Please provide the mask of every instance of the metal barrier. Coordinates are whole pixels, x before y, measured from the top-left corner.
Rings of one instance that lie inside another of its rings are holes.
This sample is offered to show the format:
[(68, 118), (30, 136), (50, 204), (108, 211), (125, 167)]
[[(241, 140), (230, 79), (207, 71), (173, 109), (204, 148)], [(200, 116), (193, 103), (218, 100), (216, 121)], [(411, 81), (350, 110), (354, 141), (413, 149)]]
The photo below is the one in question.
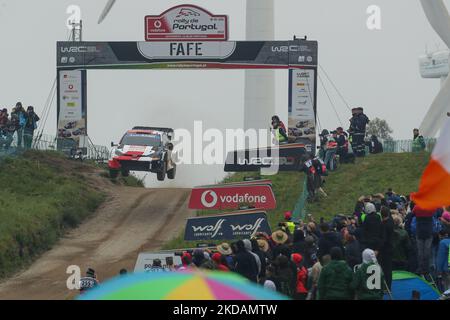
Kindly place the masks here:
[[(57, 151), (59, 146), (65, 145), (68, 140), (66, 139), (60, 139), (54, 136), (43, 134), (42, 135), (33, 137), (33, 141), (32, 143), (31, 150), (48, 151)], [(110, 151), (108, 147), (89, 144), (85, 151), (85, 154), (83, 158), (91, 160), (100, 161), (105, 161), (109, 159), (110, 155)], [(19, 154), (27, 149), (23, 148), (25, 147), (18, 148), (17, 143), (17, 137), (15, 133), (13, 142), (9, 150), (0, 150), (0, 156), (10, 156)]]
[[(384, 141), (383, 144), (383, 148), (385, 153), (399, 153), (412, 152), (412, 150), (413, 140), (393, 140), (391, 141)], [(426, 146), (425, 151), (431, 152), (433, 149), (436, 143), (436, 139), (434, 138), (424, 138)]]

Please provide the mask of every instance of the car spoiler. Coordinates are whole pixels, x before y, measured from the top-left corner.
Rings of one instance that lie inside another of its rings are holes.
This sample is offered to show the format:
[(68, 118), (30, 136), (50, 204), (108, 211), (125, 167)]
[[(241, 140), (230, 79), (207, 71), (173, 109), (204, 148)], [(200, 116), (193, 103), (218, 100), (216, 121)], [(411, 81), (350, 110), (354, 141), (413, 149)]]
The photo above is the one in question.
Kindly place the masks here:
[(159, 131), (167, 133), (174, 133), (174, 129), (169, 128), (151, 127), (143, 127), (137, 126), (139, 127), (134, 127), (133, 130), (144, 130)]

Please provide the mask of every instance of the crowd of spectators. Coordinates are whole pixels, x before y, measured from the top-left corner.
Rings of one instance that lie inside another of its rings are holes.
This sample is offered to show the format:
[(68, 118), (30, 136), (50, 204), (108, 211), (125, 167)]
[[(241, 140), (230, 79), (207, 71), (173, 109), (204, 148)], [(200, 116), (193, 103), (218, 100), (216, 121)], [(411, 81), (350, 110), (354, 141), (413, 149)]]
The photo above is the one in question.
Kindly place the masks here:
[[(284, 221), (279, 224), (279, 228), (272, 235), (257, 233), (252, 238), (229, 243), (222, 243), (214, 249), (202, 249), (188, 250), (178, 253), (181, 257), (182, 265), (163, 266), (161, 261), (157, 259), (153, 261), (153, 266), (148, 272), (163, 272), (201, 269), (225, 272), (234, 272), (269, 290), (275, 290), (288, 297), (300, 300), (380, 300), (390, 293), (393, 270), (413, 272), (432, 283), (442, 292), (450, 289), (449, 253), (450, 237), (450, 208), (439, 208), (430, 212), (417, 207), (407, 197), (399, 195), (390, 189), (386, 193), (360, 197), (356, 203), (354, 211), (351, 215), (338, 215), (328, 222), (321, 218), (318, 223), (311, 214), (303, 221), (294, 221), (291, 212), (286, 212)], [(379, 287), (371, 287), (369, 279), (375, 269), (379, 270)], [(411, 296), (418, 293), (413, 290)]]
[(15, 139), (18, 148), (23, 148), (30, 149), (32, 146), (34, 132), (37, 128), (37, 124), (40, 120), (40, 119), (35, 112), (33, 106), (30, 106), (25, 110), (21, 102), (18, 102), (12, 110), (10, 115), (7, 108), (0, 109), (0, 151), (9, 150)]

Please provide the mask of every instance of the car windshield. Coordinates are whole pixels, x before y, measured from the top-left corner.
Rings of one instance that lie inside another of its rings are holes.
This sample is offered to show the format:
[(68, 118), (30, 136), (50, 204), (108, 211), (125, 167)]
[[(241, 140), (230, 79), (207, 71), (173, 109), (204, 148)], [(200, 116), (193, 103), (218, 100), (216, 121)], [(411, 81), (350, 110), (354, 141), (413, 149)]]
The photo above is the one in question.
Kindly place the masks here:
[(145, 146), (150, 146), (152, 147), (161, 146), (161, 136), (157, 135), (132, 134), (127, 134), (129, 135), (124, 136), (120, 144), (123, 145)]

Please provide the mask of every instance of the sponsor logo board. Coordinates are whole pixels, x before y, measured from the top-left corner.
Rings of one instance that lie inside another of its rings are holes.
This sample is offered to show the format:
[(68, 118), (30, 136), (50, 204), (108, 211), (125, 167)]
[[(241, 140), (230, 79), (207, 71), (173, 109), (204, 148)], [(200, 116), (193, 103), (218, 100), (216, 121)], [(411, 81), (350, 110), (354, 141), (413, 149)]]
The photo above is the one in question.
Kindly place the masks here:
[(271, 230), (267, 218), (266, 212), (259, 211), (235, 212), (233, 213), (214, 216), (201, 217), (188, 219), (186, 224), (185, 237), (186, 241), (220, 240), (233, 240), (243, 238), (250, 238), (260, 232), (271, 234)]

